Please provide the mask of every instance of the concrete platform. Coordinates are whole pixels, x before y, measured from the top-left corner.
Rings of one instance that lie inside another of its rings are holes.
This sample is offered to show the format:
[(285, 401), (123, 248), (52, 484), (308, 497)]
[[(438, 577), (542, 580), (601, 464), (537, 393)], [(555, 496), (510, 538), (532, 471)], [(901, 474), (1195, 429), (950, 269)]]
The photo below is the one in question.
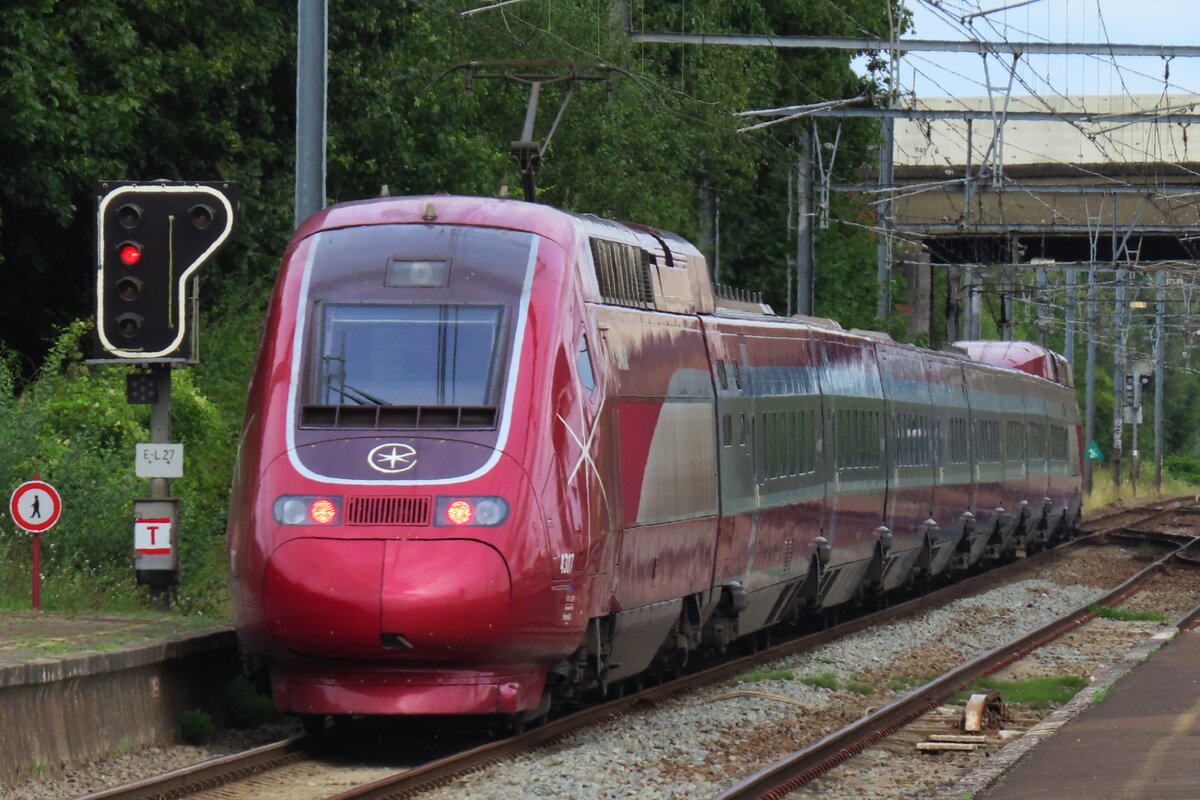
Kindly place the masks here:
[(0, 611), (0, 787), (12, 785), (31, 776), (59, 776), (66, 768), (111, 754), (176, 741), (180, 717), (187, 709), (215, 709), (227, 684), (239, 670), (235, 635), (228, 625), (213, 625), (171, 615), (99, 616)]
[(1091, 705), (1040, 742), (992, 787), (974, 795), (977, 800), (1029, 800), (1051, 798), (1058, 800), (1155, 800), (1200, 798), (1200, 758), (1196, 758), (1200, 737), (1200, 633), (1184, 633), (1155, 651), (1151, 645), (1143, 650), (1144, 659), (1110, 686), (1105, 696), (1092, 695)]

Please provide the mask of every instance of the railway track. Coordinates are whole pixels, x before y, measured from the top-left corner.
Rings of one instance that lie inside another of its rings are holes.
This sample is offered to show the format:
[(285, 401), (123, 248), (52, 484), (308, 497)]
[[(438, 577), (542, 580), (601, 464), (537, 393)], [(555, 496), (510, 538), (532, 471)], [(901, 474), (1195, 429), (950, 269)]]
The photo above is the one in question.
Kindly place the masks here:
[[(1200, 537), (1192, 537), (1158, 559), (1103, 596), (948, 672), (881, 708), (758, 771), (717, 796), (714, 800), (777, 800), (861, 752), (869, 746), (893, 734), (939, 707), (957, 692), (979, 678), (997, 671), (1093, 619), (1096, 606), (1115, 606), (1135, 593), (1160, 570), (1200, 541)], [(1200, 615), (1200, 607), (1195, 607), (1175, 624), (1181, 628), (1192, 626)]]
[[(411, 797), (483, 767), (545, 745), (578, 730), (713, 683), (725, 681), (767, 662), (809, 650), (841, 637), (906, 616), (913, 615), (1014, 580), (1055, 552), (1049, 551), (993, 569), (925, 595), (789, 641), (557, 718), (542, 726), (502, 740), (487, 742), (406, 767), (377, 767), (375, 775), (343, 763), (328, 763), (327, 755), (308, 737), (299, 737), (188, 767), (121, 787), (90, 794), (81, 800), (147, 800), (151, 798), (218, 797), (262, 797), (264, 785), (273, 787), (272, 796), (315, 797), (355, 800)], [(897, 722), (931, 702), (930, 698), (950, 684), (956, 686), (997, 667), (980, 658), (851, 726), (861, 736), (880, 736), (879, 731), (903, 723)], [(1124, 511), (1091, 521), (1093, 532), (1076, 539), (1076, 543), (1148, 524), (1173, 513), (1189, 514), (1182, 500)], [(1009, 646), (1010, 661), (1015, 647), (1029, 647), (1052, 634), (1040, 630)], [(1114, 598), (1129, 593), (1137, 584), (1136, 577), (1109, 594)], [(786, 767), (788, 781), (813, 769), (810, 762), (797, 773)], [(1057, 621), (1066, 630), (1081, 623), (1083, 616), (1072, 616), (1072, 621)], [(1166, 559), (1160, 559), (1139, 574), (1143, 580)], [(759, 789), (747, 789), (748, 794), (729, 794), (733, 797), (764, 796)], [(282, 791), (282, 784), (298, 783), (296, 791)], [(836, 747), (836, 752), (846, 751), (848, 738)], [(823, 763), (831, 757), (827, 753), (814, 763)], [(809, 753), (804, 759), (819, 758)]]

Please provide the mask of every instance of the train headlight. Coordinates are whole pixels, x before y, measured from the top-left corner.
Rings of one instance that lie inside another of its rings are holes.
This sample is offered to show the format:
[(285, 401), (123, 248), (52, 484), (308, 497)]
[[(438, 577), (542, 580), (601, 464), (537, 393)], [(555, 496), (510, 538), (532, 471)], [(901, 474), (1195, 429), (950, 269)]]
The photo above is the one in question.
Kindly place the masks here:
[(489, 527), (499, 525), (508, 518), (508, 503), (500, 497), (478, 496), (466, 497), (438, 497), (437, 502), (437, 511), (435, 515), (435, 526), (480, 526)]
[(475, 510), (476, 521), (478, 525), (493, 526), (499, 524), (507, 517), (506, 503), (499, 498), (486, 497), (480, 499), (476, 505)]
[(331, 525), (339, 522), (341, 511), (341, 498), (322, 496), (292, 496), (286, 495), (278, 498), (274, 503), (273, 514), (277, 523), (284, 525)]

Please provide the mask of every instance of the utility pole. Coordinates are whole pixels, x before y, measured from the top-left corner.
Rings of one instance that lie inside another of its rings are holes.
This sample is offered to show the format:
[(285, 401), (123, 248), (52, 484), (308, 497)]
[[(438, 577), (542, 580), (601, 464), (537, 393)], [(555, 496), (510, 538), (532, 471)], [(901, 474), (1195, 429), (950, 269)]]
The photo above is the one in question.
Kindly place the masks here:
[(962, 338), (960, 325), (961, 307), (962, 268), (956, 264), (946, 264), (946, 342), (953, 342)]
[(326, 122), (328, 28), (328, 0), (298, 0), (297, 73), (296, 105), (295, 186), (295, 223), (297, 227), (309, 216), (324, 208), (326, 195)]
[(1121, 484), (1121, 469), (1124, 395), (1124, 377), (1126, 372), (1125, 357), (1125, 292), (1126, 270), (1117, 267), (1118, 250), (1116, 205), (1114, 203), (1113, 214), (1112, 247), (1113, 266), (1116, 270), (1116, 299), (1114, 317), (1116, 326), (1115, 347), (1113, 369), (1113, 445), (1112, 461), (1114, 485), (1119, 488)]
[(800, 315), (813, 315), (814, 244), (813, 239), (813, 165), (815, 142), (811, 127), (803, 124), (800, 135), (800, 150), (797, 163), (797, 191), (798, 195), (796, 225), (796, 313)]
[(1046, 305), (1048, 301), (1048, 282), (1046, 269), (1040, 266), (1036, 268), (1037, 294), (1035, 310), (1036, 316), (1037, 339), (1039, 346), (1046, 347), (1046, 330), (1048, 323), (1048, 317), (1046, 313)]
[(1164, 329), (1165, 273), (1160, 270), (1155, 274), (1156, 292), (1156, 312), (1154, 349), (1155, 365), (1154, 384), (1155, 388), (1154, 405), (1154, 457), (1155, 461), (1154, 476), (1155, 491), (1160, 494), (1162, 486), (1163, 430), (1163, 402), (1165, 377)]
[(1076, 311), (1075, 306), (1076, 299), (1075, 288), (1075, 272), (1074, 268), (1068, 268), (1065, 273), (1066, 290), (1065, 295), (1065, 324), (1064, 355), (1073, 368), (1076, 362), (1075, 353), (1075, 343), (1074, 328)]
[[(1095, 306), (1096, 298), (1095, 275), (1095, 263), (1093, 262), (1088, 271), (1088, 282), (1086, 294), (1087, 301), (1086, 316), (1088, 322), (1087, 329), (1085, 388), (1085, 437), (1089, 446), (1095, 439), (1095, 392), (1096, 370), (1096, 322)], [(1093, 461), (1085, 459), (1084, 466), (1085, 490), (1090, 493), (1093, 487)]]
[[(881, 323), (886, 323), (891, 309), (891, 271), (893, 239), (892, 234), (893, 212), (890, 189), (883, 197), (880, 207), (880, 240), (877, 247), (877, 280), (878, 288), (877, 317)], [(879, 178), (880, 186), (891, 186), (894, 180), (894, 120), (889, 118), (881, 119), (882, 139), (880, 150), (880, 169)]]

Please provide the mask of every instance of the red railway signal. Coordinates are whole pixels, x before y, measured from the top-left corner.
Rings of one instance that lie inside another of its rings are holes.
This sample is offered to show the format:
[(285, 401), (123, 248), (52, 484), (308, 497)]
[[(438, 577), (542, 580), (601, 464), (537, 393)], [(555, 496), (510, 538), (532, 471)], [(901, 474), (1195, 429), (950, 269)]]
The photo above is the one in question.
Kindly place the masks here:
[(190, 282), (198, 269), (228, 241), (235, 223), (236, 185), (228, 183), (137, 183), (105, 182), (97, 185), (97, 236), (96, 327), (99, 356), (131, 360), (188, 360), (192, 353), (190, 330), (191, 319)]

